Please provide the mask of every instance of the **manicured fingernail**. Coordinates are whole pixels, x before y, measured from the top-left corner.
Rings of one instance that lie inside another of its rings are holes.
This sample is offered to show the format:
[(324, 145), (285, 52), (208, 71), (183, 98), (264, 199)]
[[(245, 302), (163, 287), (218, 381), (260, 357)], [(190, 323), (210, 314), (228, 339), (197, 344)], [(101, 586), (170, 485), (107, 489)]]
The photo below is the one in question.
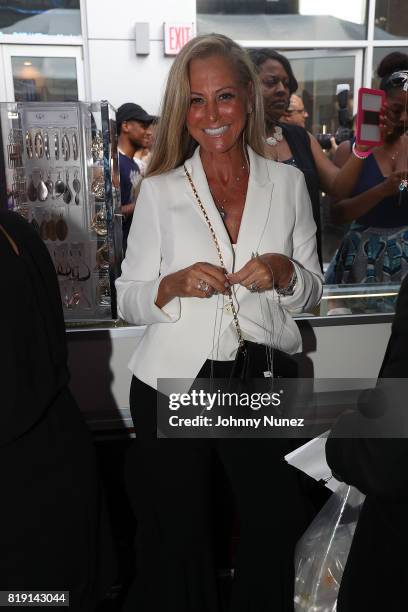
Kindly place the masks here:
[(229, 282), (225, 282), (224, 285), (224, 287), (229, 288), (230, 287), (230, 283)]

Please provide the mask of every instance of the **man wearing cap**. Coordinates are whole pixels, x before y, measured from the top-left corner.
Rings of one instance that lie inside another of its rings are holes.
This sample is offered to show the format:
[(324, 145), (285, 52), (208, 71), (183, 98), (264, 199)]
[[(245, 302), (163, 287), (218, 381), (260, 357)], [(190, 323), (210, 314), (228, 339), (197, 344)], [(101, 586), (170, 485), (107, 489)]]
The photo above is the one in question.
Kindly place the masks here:
[(149, 144), (150, 137), (149, 128), (155, 117), (150, 115), (140, 106), (133, 103), (125, 103), (118, 108), (117, 115), (117, 122), (121, 197), (121, 211), (124, 216), (123, 227), (123, 250), (125, 254), (127, 243), (127, 239), (132, 219), (135, 204), (134, 191), (140, 179), (139, 168), (133, 158), (135, 154), (139, 149), (146, 148)]

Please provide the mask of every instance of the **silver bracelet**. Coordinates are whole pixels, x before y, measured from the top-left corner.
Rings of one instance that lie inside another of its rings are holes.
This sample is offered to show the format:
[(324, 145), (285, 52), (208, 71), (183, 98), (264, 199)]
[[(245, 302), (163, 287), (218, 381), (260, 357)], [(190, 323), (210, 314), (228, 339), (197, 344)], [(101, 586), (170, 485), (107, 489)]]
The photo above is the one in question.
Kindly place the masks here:
[(297, 283), (297, 275), (295, 267), (291, 278), (289, 284), (285, 287), (276, 287), (276, 291), (279, 296), (284, 297), (291, 296), (294, 294)]

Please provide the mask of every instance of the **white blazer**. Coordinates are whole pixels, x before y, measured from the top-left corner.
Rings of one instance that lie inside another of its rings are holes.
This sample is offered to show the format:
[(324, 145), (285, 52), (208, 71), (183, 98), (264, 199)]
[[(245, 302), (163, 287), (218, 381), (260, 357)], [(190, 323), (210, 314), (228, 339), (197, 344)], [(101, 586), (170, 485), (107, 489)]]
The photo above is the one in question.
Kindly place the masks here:
[[(119, 315), (131, 324), (148, 326), (129, 363), (129, 367), (136, 377), (157, 389), (157, 378), (194, 378), (213, 349), (215, 313), (219, 307), (219, 295), (208, 298), (175, 298), (160, 310), (155, 304), (161, 277), (201, 261), (219, 265), (218, 255), (207, 224), (181, 166), (164, 174), (144, 179), (137, 202), (129, 235), (126, 256), (122, 264), (122, 273), (116, 282)], [(317, 256), (315, 236), (316, 229), (303, 173), (293, 167), (262, 158), (248, 147), (250, 170), (247, 194), (235, 254), (220, 215), (213, 201), (201, 161), (198, 148), (186, 164), (199, 195), (214, 228), (228, 271), (237, 271), (250, 259), (253, 252), (261, 254), (273, 252), (285, 254), (294, 262), (298, 278), (293, 296), (279, 298), (274, 291), (252, 293), (242, 286), (235, 286), (235, 297), (240, 324), (250, 339), (263, 343), (273, 327), (276, 332), (273, 342), (276, 348), (292, 354), (301, 350), (301, 338), (297, 325), (289, 313), (301, 313), (319, 304), (322, 290), (322, 277)], [(232, 314), (225, 306), (216, 332), (219, 338), (232, 321)], [(268, 302), (267, 308), (260, 308), (259, 295)]]

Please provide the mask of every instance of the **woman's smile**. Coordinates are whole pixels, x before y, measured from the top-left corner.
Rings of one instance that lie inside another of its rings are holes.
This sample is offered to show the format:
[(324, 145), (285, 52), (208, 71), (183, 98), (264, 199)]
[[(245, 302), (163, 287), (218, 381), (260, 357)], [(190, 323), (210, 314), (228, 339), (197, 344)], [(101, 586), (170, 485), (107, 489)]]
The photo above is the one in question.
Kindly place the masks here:
[(228, 124), (223, 126), (214, 128), (204, 128), (203, 131), (208, 135), (213, 137), (217, 137), (223, 135), (229, 128)]

